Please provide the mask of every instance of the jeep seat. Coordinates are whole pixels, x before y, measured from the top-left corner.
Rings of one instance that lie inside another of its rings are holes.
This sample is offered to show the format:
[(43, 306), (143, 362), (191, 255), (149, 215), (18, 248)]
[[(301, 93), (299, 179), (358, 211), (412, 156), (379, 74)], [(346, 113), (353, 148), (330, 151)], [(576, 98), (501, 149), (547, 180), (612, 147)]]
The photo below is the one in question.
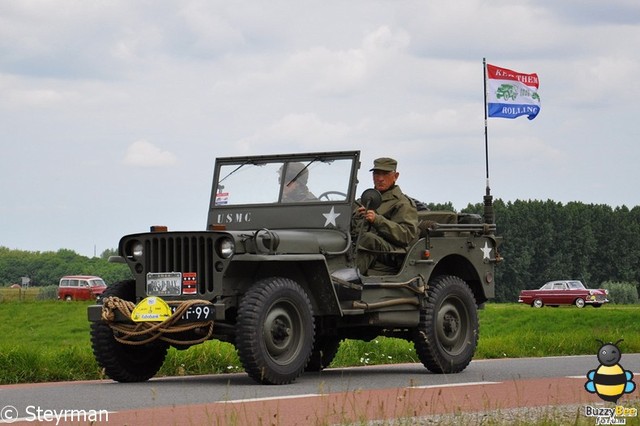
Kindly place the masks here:
[(419, 238), (427, 237), (428, 235), (437, 236), (441, 236), (444, 234), (442, 231), (438, 232), (439, 231), (433, 232), (437, 228), (437, 224), (456, 224), (458, 220), (458, 213), (451, 211), (419, 211), (418, 216), (419, 224), (418, 222)]

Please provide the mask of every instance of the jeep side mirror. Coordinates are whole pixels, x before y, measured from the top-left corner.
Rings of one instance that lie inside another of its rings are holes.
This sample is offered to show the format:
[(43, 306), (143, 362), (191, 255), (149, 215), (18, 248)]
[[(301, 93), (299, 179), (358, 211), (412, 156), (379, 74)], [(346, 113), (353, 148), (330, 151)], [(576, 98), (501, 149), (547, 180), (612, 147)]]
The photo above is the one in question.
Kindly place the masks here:
[(373, 188), (369, 188), (364, 191), (363, 192), (360, 200), (363, 206), (371, 210), (375, 210), (381, 205), (382, 201), (382, 197), (381, 193), (377, 190)]

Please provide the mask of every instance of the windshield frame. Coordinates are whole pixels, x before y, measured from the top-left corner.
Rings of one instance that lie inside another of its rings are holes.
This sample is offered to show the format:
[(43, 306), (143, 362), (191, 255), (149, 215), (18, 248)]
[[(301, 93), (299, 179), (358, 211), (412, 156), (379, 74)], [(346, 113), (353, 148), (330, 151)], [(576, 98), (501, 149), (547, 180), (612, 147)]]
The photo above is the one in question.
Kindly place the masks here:
[[(227, 229), (292, 228), (324, 227), (304, 218), (317, 216), (316, 211), (322, 211), (320, 218), (324, 221), (322, 214), (340, 215), (341, 224), (335, 223), (337, 228), (348, 228), (348, 224), (344, 223), (345, 217), (349, 215), (356, 196), (357, 175), (360, 164), (360, 151), (339, 151), (276, 155), (265, 155), (245, 157), (224, 157), (216, 159), (207, 224), (207, 230), (219, 225), (225, 225)], [(286, 185), (298, 181), (307, 185), (312, 197), (285, 199)], [(288, 173), (289, 164), (297, 166)], [(282, 173), (287, 177), (283, 180)]]

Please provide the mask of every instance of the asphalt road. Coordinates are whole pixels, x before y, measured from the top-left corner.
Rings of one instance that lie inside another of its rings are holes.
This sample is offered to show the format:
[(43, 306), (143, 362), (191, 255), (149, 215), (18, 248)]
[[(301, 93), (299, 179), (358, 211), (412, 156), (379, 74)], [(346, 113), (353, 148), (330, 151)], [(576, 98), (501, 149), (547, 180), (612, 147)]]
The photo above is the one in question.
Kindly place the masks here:
[[(304, 374), (291, 385), (277, 386), (259, 385), (243, 373), (236, 374), (157, 378), (143, 383), (123, 384), (108, 380), (15, 385), (0, 385), (0, 422), (44, 420), (43, 424), (67, 424), (52, 417), (63, 411), (75, 410), (93, 413), (104, 410), (114, 419), (118, 412), (151, 412), (164, 409), (168, 416), (176, 415), (177, 407), (248, 403), (278, 401), (280, 413), (284, 413), (284, 401), (293, 401), (329, 395), (368, 394), (384, 390), (394, 392), (396, 401), (401, 389), (446, 389), (482, 387), (485, 406), (492, 407), (489, 394), (499, 395), (499, 392), (487, 392), (488, 386), (502, 383), (519, 385), (521, 389), (526, 389), (529, 383), (543, 383), (540, 379), (552, 379), (573, 378), (569, 388), (579, 401), (590, 395), (584, 388), (587, 372), (600, 366), (595, 355), (585, 356), (489, 360), (474, 360), (464, 372), (452, 375), (439, 375), (430, 373), (420, 364), (406, 364), (328, 369), (322, 372)], [(640, 385), (640, 354), (623, 354), (620, 363), (624, 369), (634, 373), (636, 383)], [(175, 419), (164, 417), (168, 424), (183, 424)], [(142, 423), (134, 420), (131, 424)]]

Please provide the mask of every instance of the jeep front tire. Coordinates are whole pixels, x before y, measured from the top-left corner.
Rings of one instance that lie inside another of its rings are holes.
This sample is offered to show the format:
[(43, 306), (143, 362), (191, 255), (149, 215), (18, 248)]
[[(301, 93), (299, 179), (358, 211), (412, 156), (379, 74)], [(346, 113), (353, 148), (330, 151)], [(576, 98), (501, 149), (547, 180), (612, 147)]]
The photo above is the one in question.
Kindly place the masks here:
[(314, 342), (314, 319), (311, 303), (305, 291), (295, 282), (288, 278), (273, 277), (259, 280), (242, 298), (238, 308), (236, 346), (241, 363), (248, 375), (258, 382), (265, 384), (287, 384), (293, 382), (304, 370), (309, 360)]
[[(92, 349), (96, 360), (100, 367), (104, 369), (107, 376), (118, 382), (139, 382), (148, 380), (158, 372), (166, 357), (168, 346), (165, 342), (158, 341), (141, 345), (129, 345), (118, 342), (115, 338), (113, 330), (106, 322), (91, 322), (91, 339)], [(135, 281), (129, 280), (116, 283), (106, 289), (100, 297), (100, 301), (110, 296), (114, 296), (124, 300), (133, 302), (135, 298)]]

